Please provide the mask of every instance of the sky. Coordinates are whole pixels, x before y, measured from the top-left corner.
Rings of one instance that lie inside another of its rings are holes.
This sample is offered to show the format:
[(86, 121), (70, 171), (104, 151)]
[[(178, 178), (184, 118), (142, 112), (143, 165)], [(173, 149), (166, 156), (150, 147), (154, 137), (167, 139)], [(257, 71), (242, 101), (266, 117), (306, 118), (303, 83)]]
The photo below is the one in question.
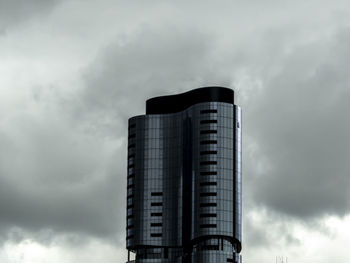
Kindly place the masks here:
[(153, 96), (173, 94), (208, 85), (226, 86), (235, 90), (235, 102), (243, 108), (243, 262), (274, 263), (277, 256), (287, 258), (289, 263), (349, 263), (350, 223), (350, 123), (349, 119), (350, 107), (350, 4), (348, 0), (247, 0), (194, 1), (147, 0), (131, 1), (109, 0), (0, 0), (0, 263), (27, 263), (126, 262), (125, 238), (126, 166), (127, 119), (145, 112), (145, 100)]

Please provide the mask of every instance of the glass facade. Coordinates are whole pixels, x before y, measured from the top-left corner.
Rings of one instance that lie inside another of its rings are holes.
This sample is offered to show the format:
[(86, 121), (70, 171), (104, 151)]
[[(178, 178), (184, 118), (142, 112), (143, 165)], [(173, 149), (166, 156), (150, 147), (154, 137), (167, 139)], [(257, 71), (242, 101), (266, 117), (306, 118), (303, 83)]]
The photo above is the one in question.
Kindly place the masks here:
[[(126, 245), (129, 253), (135, 253), (135, 259), (127, 262), (163, 263), (178, 262), (241, 262), (240, 254), (241, 248), (241, 193), (241, 109), (233, 103), (233, 91), (225, 88), (217, 87), (207, 87), (181, 94), (182, 102), (176, 102), (179, 95), (151, 99), (153, 113), (129, 118), (128, 147), (127, 214), (127, 229)], [(217, 95), (223, 91), (232, 93), (232, 102)], [(170, 110), (174, 100), (176, 105), (175, 113)], [(203, 94), (202, 98), (197, 98)]]

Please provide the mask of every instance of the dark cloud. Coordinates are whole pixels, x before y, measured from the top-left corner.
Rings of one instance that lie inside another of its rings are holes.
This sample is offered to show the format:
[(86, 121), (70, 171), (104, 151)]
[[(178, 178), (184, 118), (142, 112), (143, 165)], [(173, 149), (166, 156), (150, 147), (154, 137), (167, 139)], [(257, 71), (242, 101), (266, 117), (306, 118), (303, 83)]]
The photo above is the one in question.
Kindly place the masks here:
[(0, 230), (21, 229), (27, 233), (34, 233), (48, 229), (52, 236), (62, 233), (73, 233), (117, 240), (124, 234), (125, 225), (126, 145), (127, 119), (136, 114), (144, 113), (145, 101), (148, 97), (171, 92), (180, 92), (205, 82), (203, 72), (211, 72), (211, 68), (207, 67), (208, 51), (210, 44), (206, 36), (195, 31), (189, 33), (176, 28), (159, 27), (158, 30), (143, 28), (123, 45), (117, 41), (102, 51), (93, 63), (85, 69), (83, 76), (85, 85), (71, 97), (66, 97), (59, 92), (35, 91), (33, 99), (35, 112), (45, 111), (45, 115), (20, 112), (12, 117), (3, 133), (0, 148), (1, 163), (0, 210), (3, 215), (0, 221)]
[[(100, 131), (104, 131), (114, 137), (125, 136), (127, 121), (132, 115), (144, 114), (145, 108), (145, 100), (153, 96), (183, 91), (204, 85), (216, 84), (219, 77), (210, 64), (211, 55), (210, 50), (213, 43), (208, 36), (196, 30), (184, 29), (174, 26), (168, 25), (151, 28), (143, 26), (132, 38), (123, 40), (124, 44), (120, 44), (119, 39), (105, 49), (94, 62), (91, 67), (87, 68), (84, 75), (85, 85), (79, 95), (79, 104), (74, 109), (80, 118), (89, 123), (90, 128), (96, 127)], [(225, 84), (221, 77), (220, 83)]]
[[(179, 92), (205, 85), (229, 85), (236, 82), (241, 69), (245, 68), (250, 75), (253, 68), (256, 79), (260, 79), (263, 87), (254, 95), (243, 87), (237, 88), (238, 101), (243, 93), (249, 96), (241, 100), (245, 119), (246, 153), (251, 143), (257, 145), (257, 154), (244, 157), (246, 202), (261, 204), (292, 216), (309, 216), (328, 213), (347, 214), (346, 198), (348, 182), (346, 176), (348, 169), (345, 159), (349, 148), (346, 143), (347, 123), (339, 119), (347, 109), (346, 70), (341, 68), (347, 57), (346, 32), (339, 35), (335, 41), (316, 47), (314, 43), (296, 48), (291, 54), (284, 56), (282, 51), (289, 38), (282, 40), (280, 31), (276, 32), (279, 43), (272, 46), (262, 45), (261, 52), (275, 53), (277, 60), (270, 71), (263, 67), (270, 62), (268, 54), (254, 65), (248, 53), (238, 55), (240, 49), (227, 52), (226, 61), (232, 61), (223, 67), (215, 52), (222, 52), (215, 39), (195, 28), (185, 30), (175, 26), (166, 25), (151, 28), (143, 26), (132, 36), (122, 41), (118, 39), (103, 50), (83, 74), (84, 86), (72, 98), (56, 98), (54, 112), (46, 111), (44, 117), (26, 115), (17, 120), (2, 138), (2, 173), (1, 210), (5, 213), (1, 220), (3, 226), (24, 228), (29, 231), (49, 229), (59, 232), (83, 233), (96, 236), (117, 237), (124, 229), (124, 209), (116, 209), (125, 207), (125, 143), (127, 119), (131, 116), (144, 113), (145, 100), (152, 96)], [(333, 59), (320, 57), (337, 50)], [(337, 84), (331, 94), (328, 87), (333, 83)], [(267, 169), (260, 171), (255, 167), (257, 163)], [(263, 37), (264, 41), (270, 41), (274, 34), (269, 32), (269, 39)], [(260, 240), (263, 235), (248, 240)], [(41, 97), (39, 104), (49, 98)], [(262, 232), (258, 229), (254, 235)]]
[[(344, 29), (322, 44), (312, 43), (295, 48), (284, 60), (278, 73), (265, 81), (263, 90), (245, 105), (246, 114), (245, 118), (246, 122), (245, 130), (257, 145), (257, 153), (256, 158), (263, 157), (266, 162), (265, 166), (251, 183), (255, 202), (262, 204), (281, 212), (298, 217), (310, 217), (331, 214), (342, 216), (349, 213), (350, 209), (350, 166), (348, 159), (350, 152), (350, 142), (348, 138), (350, 131), (350, 125), (347, 115), (350, 110), (350, 92), (349, 88), (350, 80), (347, 70), (347, 62), (350, 57), (350, 30)], [(255, 160), (247, 157), (245, 165), (254, 165)]]
[(123, 225), (117, 222), (124, 222), (124, 211), (116, 211), (116, 203), (121, 207), (124, 203), (124, 198), (119, 199), (119, 193), (124, 193), (124, 189), (116, 189), (116, 185), (124, 184), (124, 177), (121, 172), (125, 166), (123, 160), (119, 158), (116, 152), (120, 147), (125, 148), (124, 141), (119, 145), (88, 134), (71, 126), (68, 120), (64, 118), (64, 112), (57, 109), (47, 109), (47, 115), (39, 117), (32, 114), (25, 114), (12, 118), (0, 140), (0, 209), (1, 213), (0, 224), (0, 232), (6, 233), (14, 228), (22, 229), (28, 232), (33, 232), (50, 229), (53, 235), (57, 233), (73, 233), (100, 237), (117, 240), (117, 234), (122, 231)]
[[(269, 249), (276, 244), (286, 247), (297, 245), (301, 242), (290, 227), (305, 221), (319, 229), (316, 219), (328, 214), (341, 215), (349, 214), (349, 139), (350, 126), (347, 116), (350, 96), (348, 71), (350, 31), (337, 24), (348, 20), (347, 1), (337, 1), (337, 6), (332, 2), (322, 1), (324, 8), (318, 8), (321, 2), (312, 0), (299, 5), (292, 1), (278, 2), (270, 0), (268, 5), (257, 1), (224, 1), (223, 5), (207, 1), (196, 3), (163, 1), (143, 2), (147, 12), (132, 3), (119, 1), (88, 2), (78, 1), (74, 8), (81, 8), (82, 16), (92, 17), (87, 24), (70, 32), (63, 40), (68, 43), (64, 47), (85, 45), (89, 39), (82, 32), (88, 27), (91, 36), (102, 39), (94, 54), (85, 54), (89, 65), (72, 66), (72, 70), (83, 72), (80, 80), (52, 84), (55, 94), (40, 92), (48, 87), (38, 89), (21, 104), (12, 106), (0, 123), (0, 237), (18, 242), (30, 236), (47, 245), (55, 237), (61, 235), (74, 236), (78, 239), (89, 237), (105, 238), (107, 242), (123, 242), (125, 233), (126, 150), (127, 122), (129, 117), (144, 113), (145, 100), (153, 96), (176, 93), (207, 85), (224, 85), (235, 89), (236, 99), (243, 109), (244, 127), (244, 245)], [(11, 30), (14, 25), (24, 25), (24, 21), (50, 13), (61, 1), (49, 0), (0, 1), (0, 30)], [(65, 19), (68, 8), (54, 18), (62, 33), (73, 20)], [(77, 88), (59, 90), (62, 84), (79, 83)], [(104, 34), (105, 27), (114, 28), (110, 21), (116, 22), (115, 32)], [(37, 57), (27, 54), (29, 60), (40, 62)], [(51, 28), (40, 28), (45, 35)], [(30, 30), (24, 34), (24, 39), (31, 36)], [(79, 55), (71, 61), (83, 59)]]
[(7, 28), (25, 21), (36, 15), (39, 15), (47, 13), (51, 11), (53, 7), (64, 0), (0, 0), (0, 33), (6, 32)]
[(282, 216), (269, 210), (265, 209), (260, 209), (255, 207), (250, 209), (244, 214), (243, 239), (243, 244), (249, 244), (249, 248), (259, 249), (259, 248), (290, 247), (296, 245), (300, 245), (301, 241), (297, 238), (295, 236), (293, 227), (290, 226), (297, 222), (292, 220), (286, 216)]

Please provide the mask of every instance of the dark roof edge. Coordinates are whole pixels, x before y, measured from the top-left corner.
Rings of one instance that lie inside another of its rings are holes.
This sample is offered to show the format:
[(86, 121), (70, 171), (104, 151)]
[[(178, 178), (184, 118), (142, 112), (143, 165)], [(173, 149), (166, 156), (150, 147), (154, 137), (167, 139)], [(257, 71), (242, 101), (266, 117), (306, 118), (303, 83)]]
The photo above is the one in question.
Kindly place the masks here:
[(195, 104), (206, 102), (223, 102), (227, 103), (234, 104), (234, 90), (225, 87), (213, 86), (209, 87), (204, 87), (188, 91), (184, 93), (173, 95), (163, 96), (151, 98), (146, 101), (146, 114), (166, 114), (179, 112), (184, 110)]

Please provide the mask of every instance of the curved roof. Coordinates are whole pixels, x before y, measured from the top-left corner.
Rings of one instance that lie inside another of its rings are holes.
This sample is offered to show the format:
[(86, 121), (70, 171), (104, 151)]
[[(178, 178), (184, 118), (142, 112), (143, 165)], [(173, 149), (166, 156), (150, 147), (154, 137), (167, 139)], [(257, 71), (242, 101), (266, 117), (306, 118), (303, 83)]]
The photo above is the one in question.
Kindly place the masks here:
[(209, 87), (204, 87), (192, 90), (184, 93), (173, 95), (163, 96), (151, 98), (146, 101), (146, 114), (165, 114), (174, 113), (182, 111), (195, 104), (205, 102), (223, 102), (227, 103), (234, 104), (234, 91), (228, 88), (216, 86)]

